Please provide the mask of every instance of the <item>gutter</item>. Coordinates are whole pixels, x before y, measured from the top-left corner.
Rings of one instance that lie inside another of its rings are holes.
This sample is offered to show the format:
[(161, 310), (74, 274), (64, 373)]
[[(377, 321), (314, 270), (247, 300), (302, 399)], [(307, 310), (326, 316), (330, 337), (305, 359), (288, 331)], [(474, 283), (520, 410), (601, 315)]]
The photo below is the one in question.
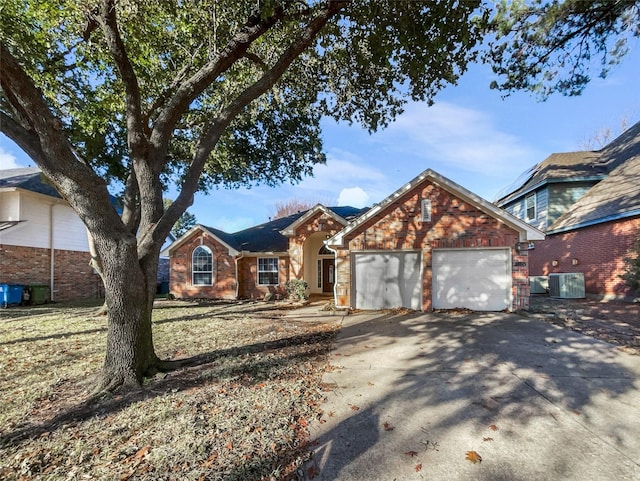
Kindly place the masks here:
[(640, 209), (636, 209), (623, 213), (610, 215), (605, 217), (583, 222), (565, 227), (560, 228), (547, 231), (546, 234), (549, 235), (557, 234), (595, 225), (608, 222), (636, 216), (640, 216)]
[(505, 205), (544, 186), (550, 184), (565, 183), (572, 184), (570, 183), (584, 182), (599, 181), (604, 180), (607, 176), (603, 174), (599, 175), (582, 177), (573, 177), (565, 179), (560, 178), (556, 179), (545, 179), (520, 192), (517, 191), (494, 202), (494, 204), (502, 208)]

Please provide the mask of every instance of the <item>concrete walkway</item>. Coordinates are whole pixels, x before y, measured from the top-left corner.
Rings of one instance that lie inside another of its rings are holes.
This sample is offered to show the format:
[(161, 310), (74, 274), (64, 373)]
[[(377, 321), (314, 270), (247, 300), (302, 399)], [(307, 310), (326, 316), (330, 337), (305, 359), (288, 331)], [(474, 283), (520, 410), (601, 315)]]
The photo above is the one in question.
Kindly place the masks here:
[[(640, 480), (640, 356), (630, 356), (610, 345), (536, 319), (501, 313), (462, 315), (369, 313), (346, 316), (330, 363), (336, 368), (325, 375), (325, 382), (333, 387), (324, 406), (325, 415), (311, 426), (316, 445), (313, 458), (305, 470), (305, 478), (319, 481), (468, 480), (505, 481)], [(475, 464), (465, 458), (473, 451), (483, 460)]]

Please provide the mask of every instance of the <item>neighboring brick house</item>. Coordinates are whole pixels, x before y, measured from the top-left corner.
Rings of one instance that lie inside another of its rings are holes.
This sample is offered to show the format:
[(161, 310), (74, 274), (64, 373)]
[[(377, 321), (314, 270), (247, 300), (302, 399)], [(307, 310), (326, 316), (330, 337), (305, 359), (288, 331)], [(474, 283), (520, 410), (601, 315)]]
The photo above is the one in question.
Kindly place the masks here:
[(585, 278), (585, 290), (588, 296), (607, 298), (631, 298), (633, 294), (620, 277), (624, 270), (624, 259), (640, 234), (640, 123), (637, 123), (616, 139), (599, 151), (552, 155), (533, 169), (526, 180), (510, 193), (497, 201), (497, 205), (546, 232), (546, 239), (529, 252), (530, 275), (547, 275), (551, 273), (583, 273)]
[(433, 171), (427, 170), (371, 209), (317, 206), (305, 212), (273, 221), (233, 234), (198, 225), (169, 247), (171, 270), (170, 290), (176, 297), (209, 298), (260, 298), (268, 292), (284, 295), (284, 282), (290, 279), (303, 279), (308, 283), (310, 293), (332, 293), (338, 307), (371, 309), (405, 307), (420, 310), (439, 308), (470, 308), (478, 310), (496, 310), (524, 308), (528, 306), (529, 292), (527, 251), (519, 248), (544, 238), (541, 232)]
[(89, 265), (90, 258), (85, 226), (65, 201), (46, 180), (38, 168), (0, 169), (0, 283), (28, 285), (37, 284), (49, 286), (50, 299), (58, 301), (76, 299), (96, 298), (102, 294), (102, 281)]

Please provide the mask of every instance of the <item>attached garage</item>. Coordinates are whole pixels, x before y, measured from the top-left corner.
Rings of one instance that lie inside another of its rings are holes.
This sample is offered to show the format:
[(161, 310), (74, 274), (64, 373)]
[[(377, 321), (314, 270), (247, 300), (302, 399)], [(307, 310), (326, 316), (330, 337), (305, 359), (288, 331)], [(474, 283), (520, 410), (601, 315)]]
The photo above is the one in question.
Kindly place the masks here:
[(432, 251), (432, 274), (433, 309), (442, 309), (466, 308), (478, 311), (500, 311), (506, 309), (511, 309), (512, 275), (510, 250), (506, 248), (497, 249), (436, 249)]
[(418, 310), (422, 309), (422, 257), (420, 251), (385, 251), (383, 252), (354, 252), (352, 258), (355, 307), (359, 309), (384, 309), (402, 307)]

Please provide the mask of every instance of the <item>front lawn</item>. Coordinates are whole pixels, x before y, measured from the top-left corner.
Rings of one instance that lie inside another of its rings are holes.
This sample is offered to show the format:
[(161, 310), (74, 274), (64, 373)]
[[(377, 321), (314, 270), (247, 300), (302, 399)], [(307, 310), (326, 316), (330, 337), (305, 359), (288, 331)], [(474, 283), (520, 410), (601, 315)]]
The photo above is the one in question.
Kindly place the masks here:
[(11, 308), (0, 312), (0, 478), (10, 480), (70, 480), (75, 479), (134, 480), (270, 480), (291, 479), (306, 458), (307, 426), (310, 419), (323, 416), (318, 406), (323, 396), (321, 378), (337, 328), (335, 323), (284, 318), (286, 311), (274, 304), (217, 302), (203, 304), (158, 300), (154, 315), (154, 339), (157, 353), (164, 359), (188, 359), (184, 368), (149, 379), (141, 390), (90, 397), (104, 355), (107, 319), (94, 316), (96, 306), (47, 305), (31, 308)]

